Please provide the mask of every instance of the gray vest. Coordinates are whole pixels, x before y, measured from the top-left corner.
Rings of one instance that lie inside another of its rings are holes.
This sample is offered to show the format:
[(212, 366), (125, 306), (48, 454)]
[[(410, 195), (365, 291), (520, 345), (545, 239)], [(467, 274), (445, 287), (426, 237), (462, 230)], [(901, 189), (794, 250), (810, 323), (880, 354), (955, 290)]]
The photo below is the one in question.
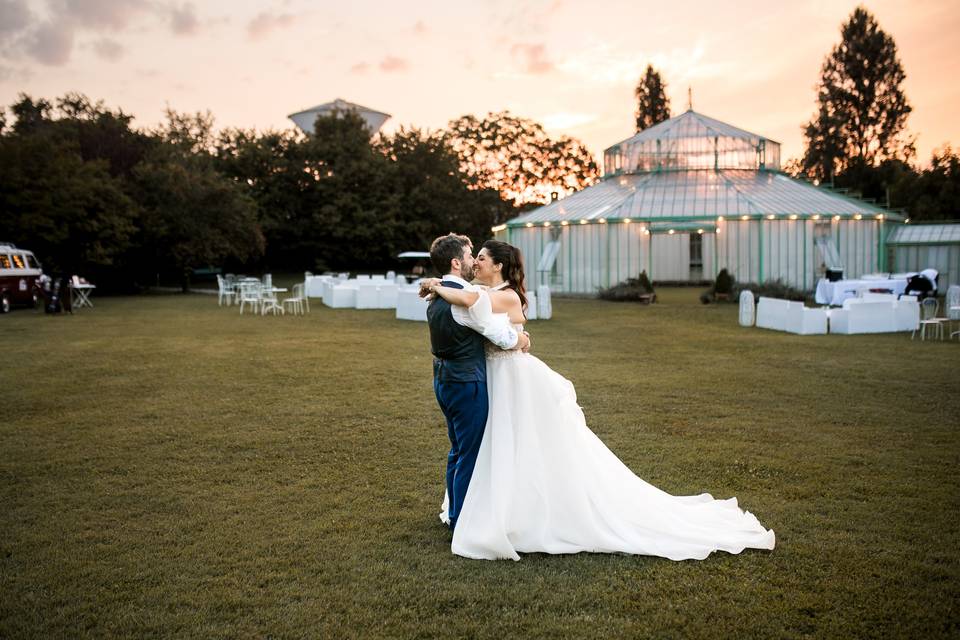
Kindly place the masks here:
[[(431, 343), (431, 350), (434, 357), (434, 378), (440, 382), (486, 382), (485, 356), (485, 338), (475, 331), (456, 322), (453, 317), (450, 303), (438, 296), (428, 304), (427, 314)], [(456, 283), (445, 281), (441, 285), (459, 289), (464, 288)]]

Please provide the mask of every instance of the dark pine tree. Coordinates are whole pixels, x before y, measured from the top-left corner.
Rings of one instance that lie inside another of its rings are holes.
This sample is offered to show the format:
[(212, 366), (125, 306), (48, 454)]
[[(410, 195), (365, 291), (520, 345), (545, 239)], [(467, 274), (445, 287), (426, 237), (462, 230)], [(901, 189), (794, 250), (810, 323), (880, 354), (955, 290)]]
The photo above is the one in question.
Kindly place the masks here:
[(635, 90), (637, 100), (636, 129), (638, 133), (658, 123), (670, 119), (670, 103), (665, 93), (666, 86), (658, 72), (649, 63)]
[(905, 138), (905, 124), (911, 108), (901, 86), (905, 76), (893, 38), (882, 30), (873, 16), (864, 7), (858, 7), (841, 28), (842, 40), (825, 59), (818, 88), (818, 107), (816, 115), (804, 126), (805, 148), (800, 171), (810, 179), (828, 181), (852, 168), (874, 167), (887, 160), (909, 160), (914, 152), (912, 141)]

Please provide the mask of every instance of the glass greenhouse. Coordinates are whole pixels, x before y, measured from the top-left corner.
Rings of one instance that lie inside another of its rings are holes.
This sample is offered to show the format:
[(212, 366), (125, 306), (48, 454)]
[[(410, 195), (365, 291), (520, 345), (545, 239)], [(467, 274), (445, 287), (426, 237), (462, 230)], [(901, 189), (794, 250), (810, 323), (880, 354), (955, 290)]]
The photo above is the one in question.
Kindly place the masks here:
[(579, 192), (523, 214), (494, 229), (496, 236), (517, 245), (524, 253), (528, 267), (528, 287), (547, 283), (560, 292), (590, 294), (645, 271), (655, 281), (691, 282), (712, 280), (723, 267), (742, 282), (760, 282), (779, 279), (798, 288), (812, 289), (827, 267), (844, 269), (847, 278), (886, 268), (885, 238), (903, 217), (870, 203), (790, 177), (780, 171), (780, 145), (776, 142), (689, 110), (606, 149), (603, 181)]
[(681, 115), (658, 124), (606, 150), (604, 156), (605, 175), (661, 171), (676, 171), (710, 169), (780, 170), (780, 144), (689, 110)]

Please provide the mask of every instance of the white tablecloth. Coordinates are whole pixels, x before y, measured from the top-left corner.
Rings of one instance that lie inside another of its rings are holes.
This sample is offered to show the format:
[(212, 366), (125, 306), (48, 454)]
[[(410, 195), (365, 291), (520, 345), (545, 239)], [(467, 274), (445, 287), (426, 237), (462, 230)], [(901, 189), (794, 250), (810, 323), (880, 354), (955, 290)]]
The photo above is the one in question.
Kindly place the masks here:
[(856, 297), (858, 290), (863, 289), (868, 290), (888, 290), (894, 295), (898, 296), (904, 294), (908, 280), (896, 278), (894, 279), (871, 279), (843, 280), (832, 282), (822, 279), (818, 281), (816, 290), (815, 299), (818, 304), (828, 304), (836, 306), (842, 305), (844, 300)]

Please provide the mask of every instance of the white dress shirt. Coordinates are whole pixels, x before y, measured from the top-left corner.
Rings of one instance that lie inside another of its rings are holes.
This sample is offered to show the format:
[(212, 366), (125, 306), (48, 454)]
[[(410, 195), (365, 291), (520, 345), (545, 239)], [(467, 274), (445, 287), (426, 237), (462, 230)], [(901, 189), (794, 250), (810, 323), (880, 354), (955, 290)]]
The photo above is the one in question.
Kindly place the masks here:
[[(504, 350), (509, 350), (515, 348), (519, 339), (519, 333), (508, 323), (496, 323), (486, 322), (471, 315), (468, 308), (451, 304), (451, 312), (454, 319), (458, 324), (469, 328), (481, 334), (492, 343)], [(465, 291), (477, 291), (478, 287), (469, 283), (462, 278), (448, 273), (441, 280), (460, 284)]]

